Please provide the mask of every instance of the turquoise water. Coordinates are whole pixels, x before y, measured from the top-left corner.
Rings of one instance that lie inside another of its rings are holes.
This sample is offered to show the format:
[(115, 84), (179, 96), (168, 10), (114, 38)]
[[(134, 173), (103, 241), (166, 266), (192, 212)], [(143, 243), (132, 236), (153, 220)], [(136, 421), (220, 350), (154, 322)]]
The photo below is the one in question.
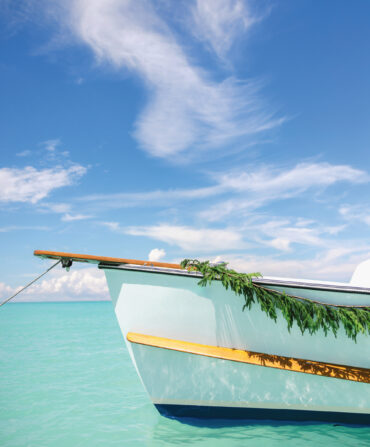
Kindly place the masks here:
[(358, 446), (370, 446), (370, 427), (350, 427), (326, 424), (308, 425), (282, 425), (266, 424), (215, 426), (205, 426), (189, 425), (160, 416), (150, 402), (138, 378), (129, 358), (110, 302), (81, 302), (77, 303), (10, 303), (0, 308), (0, 447), (36, 447), (123, 446), (178, 446), (191, 444), (197, 446), (284, 446), (288, 445)]

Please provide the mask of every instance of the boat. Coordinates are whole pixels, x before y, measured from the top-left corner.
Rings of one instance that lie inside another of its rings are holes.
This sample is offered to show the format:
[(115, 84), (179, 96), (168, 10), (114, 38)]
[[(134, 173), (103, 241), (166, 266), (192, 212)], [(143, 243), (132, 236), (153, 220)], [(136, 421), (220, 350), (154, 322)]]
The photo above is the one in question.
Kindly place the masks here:
[[(306, 422), (329, 422), (370, 425), (370, 335), (360, 332), (354, 340), (348, 337), (344, 327), (340, 327), (337, 334), (320, 330), (314, 334), (302, 333), (295, 324), (289, 331), (285, 319), (279, 314), (275, 322), (256, 305), (243, 311), (244, 297), (224, 288), (221, 281), (214, 281), (205, 287), (198, 285), (202, 275), (199, 271), (186, 269), (176, 264), (37, 250), (33, 253), (38, 257), (61, 260), (63, 267), (70, 267), (73, 262), (95, 263), (105, 273), (114, 309), (133, 364), (152, 402), (161, 414), (168, 417), (185, 418), (291, 421)], [(352, 284), (267, 277), (252, 278), (254, 284), (277, 292), (330, 304), (370, 306), (370, 288)]]

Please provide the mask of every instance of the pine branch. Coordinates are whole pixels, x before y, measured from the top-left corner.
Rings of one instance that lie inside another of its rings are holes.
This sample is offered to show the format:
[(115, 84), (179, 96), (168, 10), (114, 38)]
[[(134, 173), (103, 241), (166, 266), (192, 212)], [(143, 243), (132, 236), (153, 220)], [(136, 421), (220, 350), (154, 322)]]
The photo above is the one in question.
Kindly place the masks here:
[(328, 304), (317, 301), (272, 290), (253, 283), (252, 279), (263, 276), (259, 273), (240, 273), (227, 268), (227, 263), (213, 265), (208, 261), (201, 262), (197, 260), (186, 259), (181, 262), (182, 268), (199, 272), (203, 275), (198, 284), (205, 286), (215, 280), (221, 281), (226, 290), (230, 289), (238, 295), (243, 295), (245, 302), (242, 310), (250, 309), (254, 304), (258, 304), (263, 312), (276, 322), (279, 310), (287, 323), (288, 332), (296, 322), (302, 334), (308, 331), (311, 335), (322, 329), (326, 336), (330, 331), (336, 336), (339, 328), (343, 326), (347, 336), (355, 341), (358, 334), (370, 334), (370, 306), (355, 306)]

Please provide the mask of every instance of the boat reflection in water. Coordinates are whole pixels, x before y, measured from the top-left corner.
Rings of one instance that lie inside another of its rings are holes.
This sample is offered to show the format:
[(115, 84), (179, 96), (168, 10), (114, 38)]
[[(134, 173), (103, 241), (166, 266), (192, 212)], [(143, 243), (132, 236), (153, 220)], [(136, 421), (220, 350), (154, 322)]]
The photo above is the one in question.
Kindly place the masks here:
[[(38, 251), (34, 254), (42, 257), (95, 263), (105, 272), (115, 312), (130, 355), (138, 374), (152, 401), (161, 414), (172, 417), (185, 417), (260, 420), (338, 422), (352, 424), (370, 424), (370, 335), (358, 334), (356, 342), (348, 338), (341, 327), (336, 337), (331, 332), (326, 335), (320, 330), (315, 335), (302, 334), (295, 324), (289, 333), (284, 317), (279, 314), (276, 322), (272, 320), (256, 305), (243, 312), (244, 297), (224, 288), (220, 281), (215, 281), (206, 287), (198, 286), (200, 273), (182, 269), (179, 265), (45, 251)], [(274, 290), (331, 304), (370, 306), (370, 288), (350, 284), (263, 277), (253, 281)]]

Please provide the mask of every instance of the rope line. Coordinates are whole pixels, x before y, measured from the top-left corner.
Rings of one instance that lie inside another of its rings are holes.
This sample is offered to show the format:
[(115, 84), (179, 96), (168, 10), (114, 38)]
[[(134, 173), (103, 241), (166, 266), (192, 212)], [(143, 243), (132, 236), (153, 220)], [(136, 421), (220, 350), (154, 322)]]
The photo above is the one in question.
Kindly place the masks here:
[[(364, 305), (344, 305), (328, 303), (323, 302), (295, 295), (289, 294), (285, 292), (283, 292), (264, 286), (257, 284), (252, 281), (253, 287), (255, 287), (266, 291), (275, 293), (281, 296), (285, 295), (291, 298), (316, 304), (320, 305), (325, 306), (340, 308), (356, 308), (368, 310), (370, 306)], [(231, 277), (236, 277), (239, 276), (228, 272), (226, 272), (227, 275)]]
[[(365, 305), (342, 305), (338, 304), (326, 303), (307, 298), (306, 298), (299, 296), (287, 294), (285, 293), (288, 297), (300, 300), (305, 301), (324, 306), (334, 307), (341, 308), (350, 308), (369, 309), (370, 307)], [(284, 295), (284, 292), (283, 292), (253, 283), (253, 286), (267, 291), (276, 293), (282, 296)]]
[(60, 263), (61, 263), (61, 259), (54, 264), (50, 267), (48, 269), (25, 286), (14, 294), (0, 303), (0, 307), (8, 302), (19, 294), (34, 283), (51, 270), (55, 267)]

